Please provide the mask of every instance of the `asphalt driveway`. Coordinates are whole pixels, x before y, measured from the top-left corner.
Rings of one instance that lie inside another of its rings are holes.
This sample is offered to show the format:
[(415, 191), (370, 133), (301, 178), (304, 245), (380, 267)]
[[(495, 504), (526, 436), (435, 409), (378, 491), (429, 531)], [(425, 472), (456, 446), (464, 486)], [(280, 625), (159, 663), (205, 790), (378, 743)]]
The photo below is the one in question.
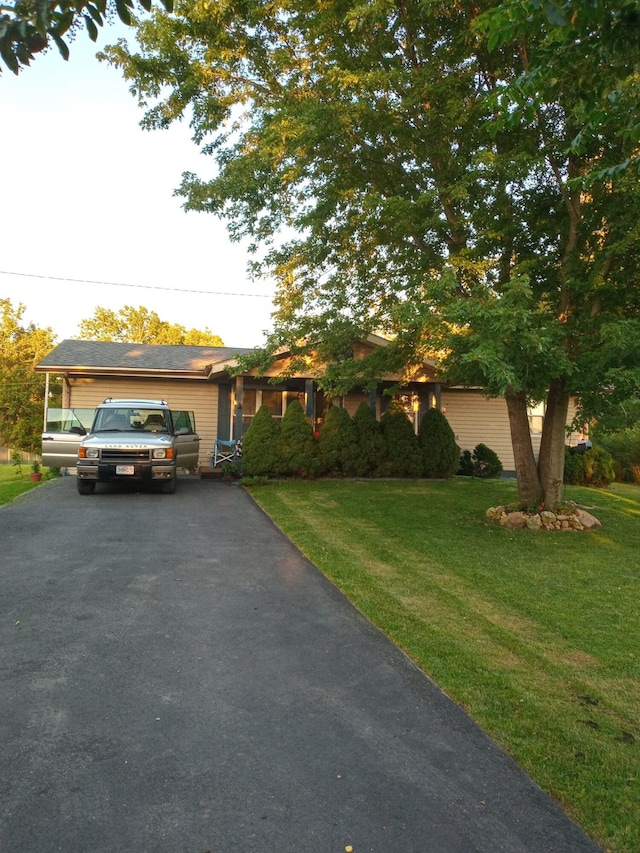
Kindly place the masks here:
[(598, 850), (490, 740), (377, 630), (298, 552), (238, 486), (184, 477), (175, 496), (108, 490), (90, 497), (79, 497), (72, 477), (46, 484), (0, 512), (0, 850), (10, 853), (80, 852), (242, 853), (343, 853), (350, 845), (355, 853), (521, 853), (583, 853)]

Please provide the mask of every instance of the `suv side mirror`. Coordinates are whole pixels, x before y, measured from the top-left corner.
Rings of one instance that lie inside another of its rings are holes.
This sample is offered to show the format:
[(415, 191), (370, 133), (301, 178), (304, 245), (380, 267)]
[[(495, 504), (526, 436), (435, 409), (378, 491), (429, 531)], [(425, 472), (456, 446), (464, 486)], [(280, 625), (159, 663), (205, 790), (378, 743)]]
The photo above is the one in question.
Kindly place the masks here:
[(69, 433), (79, 435), (86, 435), (87, 433), (86, 429), (80, 426), (74, 426), (69, 428)]

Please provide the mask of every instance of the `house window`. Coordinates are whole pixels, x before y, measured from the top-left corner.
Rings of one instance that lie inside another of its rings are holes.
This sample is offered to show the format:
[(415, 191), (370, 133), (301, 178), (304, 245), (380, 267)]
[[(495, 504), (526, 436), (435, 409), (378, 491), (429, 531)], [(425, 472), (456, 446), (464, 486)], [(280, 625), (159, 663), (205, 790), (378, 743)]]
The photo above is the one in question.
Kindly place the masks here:
[(303, 407), (305, 406), (305, 394), (300, 392), (265, 389), (253, 389), (245, 387), (243, 391), (242, 410), (242, 423), (243, 435), (247, 431), (256, 413), (262, 405), (266, 405), (273, 418), (280, 420), (286, 408), (294, 399), (298, 399)]
[(545, 403), (543, 402), (528, 408), (528, 415), (530, 431), (532, 435), (541, 435), (543, 430), (543, 424), (545, 412)]

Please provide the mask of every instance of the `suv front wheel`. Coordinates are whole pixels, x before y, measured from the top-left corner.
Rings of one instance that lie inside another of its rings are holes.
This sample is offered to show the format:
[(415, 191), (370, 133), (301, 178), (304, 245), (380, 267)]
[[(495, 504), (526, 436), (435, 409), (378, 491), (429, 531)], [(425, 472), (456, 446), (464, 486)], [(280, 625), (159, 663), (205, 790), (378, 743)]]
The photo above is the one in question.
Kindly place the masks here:
[(162, 485), (162, 490), (164, 494), (174, 494), (176, 490), (176, 482), (177, 478), (173, 476), (172, 478), (164, 481)]
[(89, 495), (94, 494), (96, 485), (94, 481), (83, 480), (78, 478), (77, 481), (77, 489), (80, 495)]

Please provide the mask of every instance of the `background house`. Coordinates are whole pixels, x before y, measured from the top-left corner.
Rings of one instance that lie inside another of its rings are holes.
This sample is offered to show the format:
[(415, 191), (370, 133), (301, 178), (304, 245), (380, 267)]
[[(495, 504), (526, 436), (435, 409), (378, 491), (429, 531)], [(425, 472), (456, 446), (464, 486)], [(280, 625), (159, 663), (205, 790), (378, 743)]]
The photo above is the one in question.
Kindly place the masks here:
[[(400, 376), (386, 375), (372, 392), (355, 390), (342, 397), (328, 399), (319, 391), (313, 373), (299, 373), (275, 385), (268, 379), (278, 376), (287, 365), (288, 353), (282, 352), (264, 377), (253, 371), (232, 377), (238, 357), (253, 350), (218, 347), (150, 345), (74, 340), (63, 341), (37, 365), (36, 370), (47, 375), (47, 387), (59, 382), (62, 387), (62, 407), (75, 410), (83, 422), (91, 417), (92, 410), (107, 397), (122, 398), (165, 399), (173, 409), (193, 410), (200, 439), (200, 466), (209, 466), (216, 437), (225, 440), (242, 436), (261, 405), (266, 404), (275, 418), (281, 417), (292, 399), (300, 400), (308, 417), (318, 429), (329, 404), (344, 406), (352, 416), (362, 401), (367, 402), (379, 419), (392, 400), (384, 391), (397, 384)], [(415, 379), (402, 389), (401, 401), (416, 430), (422, 416), (429, 407), (441, 407), (454, 431), (461, 450), (472, 449), (481, 441), (498, 453), (506, 472), (514, 468), (505, 399), (486, 399), (480, 389), (450, 388), (439, 382), (433, 365), (427, 363)], [(360, 358), (374, 347), (386, 345), (384, 339), (373, 336), (352, 346), (353, 358)], [(534, 438), (542, 420), (532, 415), (531, 421)], [(574, 443), (582, 436), (576, 435), (571, 437)]]

